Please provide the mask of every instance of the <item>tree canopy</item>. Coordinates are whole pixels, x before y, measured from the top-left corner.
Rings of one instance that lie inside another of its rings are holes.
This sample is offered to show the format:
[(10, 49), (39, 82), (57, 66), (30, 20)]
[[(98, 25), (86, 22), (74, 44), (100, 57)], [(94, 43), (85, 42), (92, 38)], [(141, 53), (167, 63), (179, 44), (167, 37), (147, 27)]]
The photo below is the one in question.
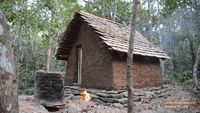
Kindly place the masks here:
[[(105, 18), (130, 26), (131, 20), (131, 1), (127, 0), (82, 0), (83, 4), (76, 0), (6, 0), (0, 4), (0, 8), (5, 14), (8, 19), (13, 40), (13, 45), (17, 74), (19, 77), (19, 85), (20, 93), (33, 93), (32, 89), (36, 70), (63, 71), (65, 70), (65, 62), (56, 60), (55, 56), (59, 43), (67, 26), (70, 22), (75, 12), (82, 10), (104, 18)], [(155, 44), (161, 47), (172, 59), (163, 63), (162, 67), (165, 76), (168, 80), (174, 77), (177, 77), (179, 81), (184, 81), (190, 79), (192, 76), (192, 71), (200, 41), (200, 0), (141, 0), (138, 8), (136, 29), (140, 32)]]

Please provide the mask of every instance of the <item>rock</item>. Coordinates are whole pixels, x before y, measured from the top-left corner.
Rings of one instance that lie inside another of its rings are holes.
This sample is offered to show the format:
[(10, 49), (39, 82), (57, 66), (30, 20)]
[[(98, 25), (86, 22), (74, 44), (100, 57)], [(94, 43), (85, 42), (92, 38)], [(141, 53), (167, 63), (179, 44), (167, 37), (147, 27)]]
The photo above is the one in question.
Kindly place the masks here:
[(148, 105), (147, 109), (148, 107), (149, 111), (151, 109), (152, 111), (153, 107), (152, 105)]
[(151, 100), (152, 99), (155, 97), (155, 93), (154, 92), (146, 91), (148, 92), (144, 92), (146, 93), (146, 97)]
[(112, 98), (123, 98), (124, 97), (123, 94), (110, 94)]
[(122, 104), (126, 104), (128, 102), (128, 98), (122, 98), (120, 99), (116, 99), (117, 102)]
[(98, 90), (95, 92), (100, 93), (107, 93), (109, 91), (103, 90)]
[(92, 101), (97, 102), (99, 104), (104, 104), (106, 103), (101, 100), (96, 98), (93, 99), (92, 97)]
[(145, 96), (145, 94), (140, 92), (134, 92), (134, 95), (137, 96)]
[(171, 94), (161, 94), (157, 97), (161, 97), (166, 99), (168, 96), (171, 96)]
[(93, 89), (87, 89), (88, 92), (92, 94), (96, 94), (98, 91), (99, 90)]
[(82, 90), (80, 87), (76, 86), (64, 86), (67, 87), (70, 89), (80, 91)]
[(161, 88), (159, 87), (153, 87), (148, 90), (150, 91), (157, 91)]
[(134, 103), (136, 107), (140, 107), (142, 104), (142, 102), (136, 102)]
[(120, 93), (127, 92), (127, 90), (119, 90), (118, 92)]
[(102, 102), (111, 103), (115, 103), (116, 101), (116, 100), (112, 98), (108, 98), (100, 97), (100, 100), (104, 101)]
[(126, 99), (128, 96), (128, 92), (122, 92), (123, 95)]
[(161, 89), (165, 89), (170, 87), (167, 85), (163, 85), (162, 84)]
[(64, 97), (71, 97), (75, 95), (72, 94), (64, 94)]
[(141, 112), (139, 113), (158, 113), (156, 111), (152, 110), (145, 110)]
[(123, 107), (123, 105), (119, 103), (113, 103), (113, 106), (118, 107)]
[(32, 101), (34, 99), (31, 97), (26, 97), (26, 99), (24, 100), (28, 101)]
[(110, 94), (119, 94), (120, 92), (116, 90), (113, 90), (109, 91), (105, 92), (105, 93)]
[(64, 94), (72, 94), (72, 92), (70, 91), (64, 91)]
[(32, 95), (26, 95), (22, 94), (24, 95), (20, 95), (18, 99), (20, 102), (20, 100), (27, 101), (34, 101), (34, 96)]
[(140, 113), (141, 111), (141, 109), (136, 109), (136, 113)]
[(104, 97), (107, 98), (112, 96), (104, 93), (97, 93), (96, 95), (100, 97)]
[(149, 98), (145, 97), (141, 97), (142, 104), (143, 103), (150, 103), (151, 100)]
[(155, 91), (155, 94), (161, 94), (162, 93), (161, 90), (157, 90), (159, 91)]
[(72, 95), (71, 100), (76, 100), (80, 99), (80, 96), (73, 96)]
[(154, 95), (155, 93), (151, 91), (147, 91), (145, 92), (146, 96), (150, 95)]
[(92, 94), (90, 94), (91, 98), (94, 99), (99, 99), (99, 96)]
[(127, 104), (123, 104), (124, 107), (127, 107), (129, 105)]
[(161, 92), (163, 93), (165, 93), (169, 90), (165, 89), (162, 89)]
[(133, 98), (134, 102), (142, 101), (140, 100), (142, 99), (138, 96), (134, 96)]
[(76, 96), (80, 96), (80, 92), (74, 92), (73, 95)]

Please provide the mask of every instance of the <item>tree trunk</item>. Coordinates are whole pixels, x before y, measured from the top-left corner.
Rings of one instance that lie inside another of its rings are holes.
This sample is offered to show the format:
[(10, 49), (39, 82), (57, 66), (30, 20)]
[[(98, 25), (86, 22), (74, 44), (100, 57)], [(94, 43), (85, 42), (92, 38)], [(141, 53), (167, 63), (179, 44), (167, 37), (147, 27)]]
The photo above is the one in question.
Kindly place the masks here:
[[(189, 41), (189, 45), (192, 59), (192, 65), (194, 65), (195, 61), (195, 56), (194, 47), (193, 49), (194, 45), (192, 39), (194, 39), (194, 36), (191, 29), (188, 27), (190, 26), (188, 21), (194, 21), (190, 19), (191, 17), (187, 12), (185, 9), (183, 11), (185, 22), (184, 24), (186, 29), (187, 29), (187, 36), (188, 34), (187, 38)], [(189, 12), (192, 12), (192, 8), (188, 9), (191, 11)], [(187, 20), (188, 19), (190, 20)]]
[[(188, 20), (184, 21), (186, 22), (185, 25), (186, 28), (188, 32), (187, 31), (188, 35), (187, 37), (189, 41), (189, 45), (192, 59), (192, 63), (194, 66), (195, 60), (195, 53), (193, 47), (194, 47), (193, 44), (194, 46), (192, 39), (193, 38), (195, 37), (193, 35), (189, 28)], [(186, 18), (186, 17), (185, 16), (185, 18)]]
[(197, 73), (198, 67), (200, 60), (200, 46), (199, 46), (197, 54), (196, 59), (193, 70), (193, 80), (195, 84), (195, 88), (194, 86), (195, 90), (197, 87)]
[(152, 27), (151, 14), (151, 3), (150, 5), (151, 0), (146, 1), (148, 2), (148, 6), (147, 4), (148, 8), (147, 12), (148, 18), (147, 24), (148, 26), (148, 37), (149, 41), (152, 41), (151, 34), (152, 36)]
[(48, 72), (50, 69), (51, 60), (52, 52), (52, 40), (51, 35), (49, 38), (47, 52), (47, 57), (46, 68)]
[(111, 15), (111, 19), (114, 21), (116, 21), (117, 9), (117, 4), (116, 0), (114, 0), (114, 3), (112, 3), (113, 7), (112, 8)]
[(0, 113), (18, 113), (18, 106), (17, 87), (17, 83), (15, 71), (14, 64), (13, 55), (11, 45), (11, 38), (9, 30), (9, 27), (7, 23), (7, 20), (3, 13), (0, 10)]
[(134, 104), (133, 97), (133, 86), (132, 75), (133, 75), (132, 71), (133, 55), (134, 41), (135, 33), (136, 21), (137, 13), (137, 9), (139, 2), (138, 0), (133, 0), (132, 12), (133, 12), (131, 24), (131, 29), (130, 33), (129, 46), (127, 57), (127, 82), (128, 98), (128, 113), (133, 113), (136, 111), (133, 108)]
[[(163, 41), (160, 30), (161, 21), (159, 16), (159, 18), (157, 27), (158, 31), (159, 41), (159, 46), (162, 50), (163, 48), (162, 43), (162, 39)], [(165, 70), (164, 60), (160, 59), (159, 60), (162, 73), (162, 76), (164, 76)], [(160, 1), (158, 0), (156, 1), (158, 5), (157, 4), (157, 9), (159, 15), (160, 13), (160, 3), (159, 5)]]

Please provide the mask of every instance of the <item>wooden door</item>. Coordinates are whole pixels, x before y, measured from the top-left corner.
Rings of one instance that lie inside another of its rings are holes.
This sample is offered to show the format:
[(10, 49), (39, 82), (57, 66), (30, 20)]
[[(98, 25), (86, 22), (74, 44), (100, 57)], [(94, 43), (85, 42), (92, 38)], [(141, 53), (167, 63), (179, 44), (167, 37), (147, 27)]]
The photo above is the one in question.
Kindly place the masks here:
[(77, 81), (79, 85), (81, 85), (82, 79), (82, 50), (81, 46), (79, 47), (78, 48), (78, 81)]

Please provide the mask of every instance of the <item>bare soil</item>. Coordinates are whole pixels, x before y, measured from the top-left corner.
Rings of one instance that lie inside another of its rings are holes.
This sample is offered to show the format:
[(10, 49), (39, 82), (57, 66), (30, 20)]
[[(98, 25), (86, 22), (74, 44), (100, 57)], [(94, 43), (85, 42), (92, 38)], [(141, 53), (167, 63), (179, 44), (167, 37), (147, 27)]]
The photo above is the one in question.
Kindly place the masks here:
[[(151, 92), (149, 92), (149, 98), (147, 98), (147, 101), (141, 101), (135, 102), (135, 107), (134, 107), (137, 113), (200, 113), (200, 105), (199, 108), (185, 108), (179, 109), (181, 108), (174, 109), (166, 108), (165, 105), (166, 102), (174, 102), (172, 101), (179, 102), (191, 102), (198, 101), (199, 99), (199, 92), (195, 93), (191, 89), (186, 87), (187, 86), (178, 86), (168, 85), (169, 89), (165, 91), (161, 91), (161, 96), (163, 93), (163, 96), (157, 97), (151, 95)], [(126, 107), (115, 105), (102, 103), (95, 101), (91, 101), (85, 102), (80, 100), (79, 96), (74, 96), (72, 97), (66, 97), (62, 103), (62, 104), (66, 105), (63, 108), (58, 110), (59, 111), (55, 111), (49, 112), (51, 113), (126, 113), (127, 109)], [(38, 102), (34, 100), (33, 96), (22, 95), (20, 96), (19, 97), (19, 105), (20, 113), (49, 113), (47, 109)], [(159, 94), (159, 91), (155, 91), (158, 92)]]

